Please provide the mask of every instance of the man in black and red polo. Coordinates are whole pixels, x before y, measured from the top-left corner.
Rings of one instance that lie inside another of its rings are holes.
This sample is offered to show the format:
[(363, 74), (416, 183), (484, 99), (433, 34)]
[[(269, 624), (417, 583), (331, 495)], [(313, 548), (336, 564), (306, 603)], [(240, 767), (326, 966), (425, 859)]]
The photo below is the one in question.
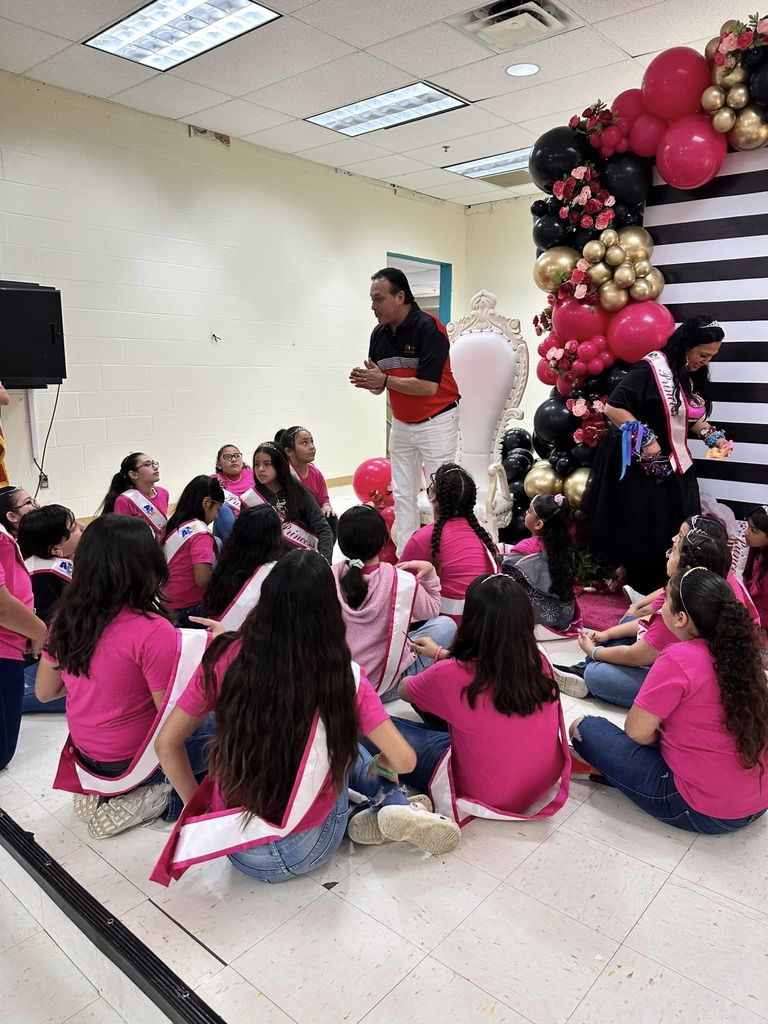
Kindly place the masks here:
[(445, 329), (436, 318), (420, 309), (414, 298), (405, 274), (396, 268), (384, 268), (373, 275), (370, 290), (372, 309), (379, 323), (371, 335), (368, 357), (364, 366), (351, 370), (350, 382), (377, 395), (387, 389), (393, 414), (390, 442), (390, 454), (399, 553), (419, 525), (417, 500), (424, 466), (428, 477), (444, 463), (454, 460), (457, 446), (459, 392), (450, 367), (449, 344)]

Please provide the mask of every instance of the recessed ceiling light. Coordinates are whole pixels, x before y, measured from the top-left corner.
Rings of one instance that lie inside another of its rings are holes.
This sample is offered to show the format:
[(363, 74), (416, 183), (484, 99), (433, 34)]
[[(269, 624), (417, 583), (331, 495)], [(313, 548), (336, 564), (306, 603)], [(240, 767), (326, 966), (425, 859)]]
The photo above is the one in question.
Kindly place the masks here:
[(465, 106), (466, 102), (425, 83), (419, 82), (408, 87), (396, 90), (310, 117), (305, 120), (349, 136), (355, 136), (420, 119), (449, 110)]
[(532, 148), (527, 148), (478, 159), (444, 167), (442, 169), (472, 178), (481, 178), (527, 168)]
[(183, 63), (232, 39), (282, 16), (250, 0), (155, 0), (133, 14), (86, 41), (87, 45), (163, 72)]
[(541, 69), (538, 65), (531, 63), (516, 63), (506, 68), (506, 73), (511, 76), (516, 77), (526, 77), (536, 74)]

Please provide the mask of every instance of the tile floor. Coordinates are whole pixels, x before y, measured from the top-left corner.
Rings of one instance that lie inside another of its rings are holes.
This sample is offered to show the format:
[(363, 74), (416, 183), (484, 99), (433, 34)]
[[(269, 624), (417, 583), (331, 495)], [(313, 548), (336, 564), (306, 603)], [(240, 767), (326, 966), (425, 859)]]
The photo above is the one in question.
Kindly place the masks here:
[[(34, 715), (23, 722), (19, 753), (0, 779), (0, 806), (28, 828), (86, 886), (145, 941), (227, 1021), (295, 1024), (473, 1024), (492, 1019), (502, 1024), (613, 1024), (631, 1015), (633, 1024), (755, 1024), (768, 1020), (768, 823), (763, 818), (743, 834), (713, 838), (676, 832), (646, 818), (612, 790), (582, 780), (574, 783), (569, 801), (553, 820), (527, 823), (473, 822), (455, 853), (436, 859), (399, 845), (353, 848), (345, 840), (334, 859), (311, 875), (280, 886), (258, 885), (220, 861), (193, 869), (167, 890), (148, 882), (149, 870), (167, 837), (149, 826), (110, 840), (91, 841), (71, 812), (70, 798), (48, 788), (66, 729), (62, 718)], [(3, 1019), (11, 1024), (111, 1024), (121, 1019), (7, 889), (0, 888), (0, 990), (4, 996)], [(599, 702), (562, 699), (567, 722), (588, 710), (622, 722), (622, 713)], [(558, 663), (576, 659), (573, 641), (547, 645)]]

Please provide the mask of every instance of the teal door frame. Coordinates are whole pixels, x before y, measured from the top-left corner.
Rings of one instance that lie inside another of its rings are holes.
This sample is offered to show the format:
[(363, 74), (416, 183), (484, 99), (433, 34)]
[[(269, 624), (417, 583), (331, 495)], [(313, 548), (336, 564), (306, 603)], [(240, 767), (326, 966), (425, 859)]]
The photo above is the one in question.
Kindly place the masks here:
[(387, 257), (392, 257), (409, 260), (414, 262), (440, 266), (440, 287), (438, 317), (443, 324), (447, 324), (451, 319), (452, 279), (452, 264), (443, 262), (439, 260), (412, 256), (406, 254), (389, 252)]

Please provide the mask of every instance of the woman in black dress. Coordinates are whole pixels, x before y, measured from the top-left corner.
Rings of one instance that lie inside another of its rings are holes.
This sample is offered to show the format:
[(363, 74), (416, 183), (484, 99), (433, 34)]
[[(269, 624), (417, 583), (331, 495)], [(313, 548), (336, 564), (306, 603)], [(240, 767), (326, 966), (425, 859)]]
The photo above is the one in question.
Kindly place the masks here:
[(663, 350), (650, 353), (634, 365), (611, 394), (605, 412), (610, 424), (608, 433), (597, 451), (583, 505), (590, 529), (590, 547), (594, 558), (609, 565), (626, 567), (630, 584), (645, 593), (663, 584), (665, 576), (665, 552), (683, 520), (701, 510), (695, 468), (686, 444), (689, 435), (704, 440), (709, 448), (723, 448), (729, 444), (723, 433), (706, 420), (711, 412), (709, 365), (720, 349), (725, 334), (718, 323), (700, 315), (685, 321), (671, 336)]

